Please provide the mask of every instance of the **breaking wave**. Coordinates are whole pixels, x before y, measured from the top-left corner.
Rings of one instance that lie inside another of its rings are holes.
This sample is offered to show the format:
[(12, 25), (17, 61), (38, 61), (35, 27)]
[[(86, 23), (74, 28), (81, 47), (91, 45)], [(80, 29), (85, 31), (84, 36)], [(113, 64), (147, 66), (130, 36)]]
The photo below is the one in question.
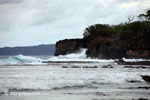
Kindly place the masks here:
[[(65, 55), (55, 56), (49, 57), (45, 59), (45, 57), (43, 56), (37, 57), (29, 56), (19, 55), (7, 57), (2, 58), (1, 56), (0, 59), (0, 65), (26, 65), (30, 64), (32, 65), (45, 64), (47, 63), (41, 63), (44, 62), (50, 62), (48, 61), (56, 62), (73, 62), (71, 61), (80, 62), (103, 62), (108, 63), (106, 62), (110, 63), (115, 62), (116, 59), (112, 59), (108, 60), (104, 59), (92, 59), (86, 56), (86, 49), (82, 49), (78, 52), (77, 53), (73, 53)], [(124, 61), (129, 62), (147, 61), (150, 61), (150, 60), (146, 59), (127, 59), (123, 58)]]
[(20, 64), (18, 65), (22, 64), (20, 65), (31, 64), (33, 65), (38, 64), (44, 64), (41, 62), (47, 61), (45, 62), (50, 61), (55, 61), (53, 62), (57, 61), (56, 62), (62, 61), (64, 62), (71, 61), (75, 61), (79, 62), (77, 61), (84, 62), (113, 62), (116, 60), (111, 60), (99, 59), (95, 59), (87, 58), (86, 53), (86, 49), (82, 49), (77, 53), (73, 53), (65, 55), (55, 56), (50, 57), (46, 59), (43, 59), (43, 57), (37, 57), (29, 56), (19, 55), (15, 56), (11, 56), (7, 58), (2, 59), (1, 57), (0, 61), (0, 65), (6, 65), (10, 64), (8, 65), (14, 64), (12, 65), (17, 64), (15, 65)]
[(2, 65), (6, 65), (9, 64), (7, 65), (14, 64), (41, 64), (42, 63), (42, 59), (36, 57), (26, 56), (22, 55), (18, 55), (16, 56), (12, 56), (7, 58), (1, 59), (0, 60), (0, 64)]
[(86, 49), (82, 49), (77, 53), (73, 53), (65, 55), (55, 56), (48, 59), (47, 61), (77, 61), (90, 62), (113, 62), (116, 60), (109, 59), (111, 60), (99, 59), (92, 59), (88, 57), (87, 59), (86, 53)]

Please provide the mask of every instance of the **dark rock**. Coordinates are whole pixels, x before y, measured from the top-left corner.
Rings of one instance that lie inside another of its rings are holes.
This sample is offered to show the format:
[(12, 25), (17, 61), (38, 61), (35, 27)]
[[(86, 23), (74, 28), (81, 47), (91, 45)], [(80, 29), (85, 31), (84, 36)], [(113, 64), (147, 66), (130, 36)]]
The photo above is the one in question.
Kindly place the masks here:
[[(5, 95), (6, 93), (7, 92), (0, 92), (0, 95)], [(7, 93), (7, 94), (8, 94), (9, 93)]]
[(138, 98), (140, 99), (131, 99), (134, 100), (150, 100), (150, 99), (142, 98)]
[(65, 55), (71, 53), (75, 53), (79, 51), (80, 49), (86, 47), (84, 46), (85, 44), (83, 39), (68, 39), (70, 40), (67, 39), (65, 40), (59, 41), (56, 43), (56, 47), (55, 56), (61, 55)]
[(134, 68), (136, 67), (130, 66), (126, 66), (123, 68)]
[(138, 89), (150, 89), (150, 87), (138, 87)]
[(117, 61), (119, 62), (124, 62), (124, 60), (122, 58)]
[(89, 66), (83, 66), (83, 68), (99, 68), (96, 66), (91, 66), (93, 67)]
[(101, 96), (106, 96), (106, 94), (100, 92), (96, 92), (93, 94)]
[[(150, 36), (146, 34), (145, 35), (133, 37), (133, 38), (127, 41), (127, 47), (131, 49), (132, 50), (150, 50)], [(150, 57), (150, 56), (149, 55), (149, 57)]]
[(92, 67), (95, 68), (99, 68), (96, 66)]
[[(135, 62), (131, 62), (119, 61), (114, 61), (120, 65), (150, 65), (150, 61), (143, 61)], [(147, 66), (147, 68), (148, 68), (148, 67)]]
[(141, 82), (142, 81), (136, 80), (127, 80), (128, 82), (133, 83)]
[(93, 58), (99, 58), (110, 59), (110, 58), (112, 59), (126, 57), (126, 53), (125, 55), (126, 50), (125, 48), (117, 46), (115, 42), (115, 39), (111, 37), (101, 36), (97, 37), (94, 37), (96, 38), (88, 40), (86, 42), (87, 46), (86, 44), (87, 48), (87, 56)]
[(142, 58), (149, 59), (150, 57), (150, 50), (140, 49), (136, 49), (138, 50), (127, 50), (126, 53), (130, 58)]
[(62, 68), (69, 68), (66, 66), (62, 66)]
[(82, 68), (79, 66), (71, 66), (71, 68)]
[(141, 75), (142, 79), (147, 82), (150, 82), (150, 76), (146, 75)]
[[(68, 39), (56, 42), (56, 49), (55, 56), (61, 55), (65, 55), (71, 53), (77, 53), (81, 48), (85, 48), (87, 49), (86, 53), (87, 57), (95, 58), (108, 59), (120, 59), (124, 57), (127, 58), (139, 58), (150, 59), (150, 35), (146, 35), (150, 33), (148, 33), (143, 35), (137, 35), (130, 38), (123, 39), (123, 40), (117, 37), (113, 37), (108, 34), (104, 34), (103, 32), (105, 31), (105, 33), (110, 33), (108, 30), (103, 29), (105, 27), (100, 27), (95, 28), (95, 26), (93, 26), (91, 31), (89, 32), (93, 32), (91, 36), (81, 39)], [(134, 63), (128, 62), (128, 64), (138, 64), (140, 63), (142, 65), (144, 63), (144, 65), (150, 65), (150, 63), (149, 62), (139, 62)], [(120, 60), (119, 63), (125, 63)], [(88, 28), (87, 29), (88, 31)]]
[(128, 87), (130, 88), (125, 88), (128, 89), (150, 89), (150, 87)]
[(142, 98), (137, 99), (140, 100), (150, 100), (150, 99)]
[(110, 65), (105, 65), (107, 66), (102, 66), (102, 68), (114, 68), (114, 67)]
[(140, 100), (150, 100), (150, 99), (142, 98), (137, 99)]
[(135, 67), (138, 69), (140, 68), (145, 69), (150, 67), (140, 66)]

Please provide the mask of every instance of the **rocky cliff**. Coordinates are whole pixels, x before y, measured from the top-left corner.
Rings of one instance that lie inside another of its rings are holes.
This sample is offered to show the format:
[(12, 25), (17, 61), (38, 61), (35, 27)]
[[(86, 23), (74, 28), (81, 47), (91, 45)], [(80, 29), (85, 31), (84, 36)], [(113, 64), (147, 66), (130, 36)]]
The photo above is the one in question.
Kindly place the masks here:
[(55, 56), (61, 55), (65, 55), (70, 53), (74, 53), (78, 51), (82, 48), (87, 48), (87, 57), (96, 58), (113, 59), (125, 57), (128, 58), (145, 58), (149, 59), (150, 57), (150, 36), (139, 36), (132, 39), (123, 41), (124, 40), (118, 40), (114, 38), (103, 36), (98, 36), (100, 37), (96, 37), (93, 39), (88, 40), (82, 39), (77, 39), (63, 40), (56, 43), (56, 49)]
[(70, 53), (74, 53), (78, 52), (81, 48), (85, 48), (85, 44), (86, 44), (84, 40), (82, 39), (64, 39), (66, 40), (59, 41), (56, 43), (56, 47), (55, 56), (61, 55), (65, 55)]
[(115, 38), (113, 38), (105, 36), (98, 36), (100, 37), (95, 37), (95, 39), (93, 39), (87, 40), (86, 44), (87, 50), (87, 56), (93, 58), (99, 58), (110, 59), (110, 58), (112, 59), (125, 57), (127, 56), (125, 52), (126, 52), (126, 48), (122, 47), (118, 45), (117, 44)]
[[(126, 32), (127, 28), (125, 31), (122, 29), (124, 31), (119, 31), (121, 35), (117, 36), (114, 36), (114, 34), (109, 35), (111, 34), (108, 33), (114, 33), (114, 30), (112, 32), (108, 26), (100, 25), (98, 25), (98, 26), (94, 26), (87, 28), (84, 34), (84, 38), (82, 39), (74, 39), (58, 41), (56, 44), (56, 49), (55, 56), (61, 55), (65, 55), (71, 53), (77, 52), (78, 50), (82, 48), (86, 48), (88, 50), (86, 51), (87, 57), (95, 58), (112, 59), (124, 58), (122, 57), (131, 58), (143, 58), (150, 59), (150, 33), (148, 30), (147, 33), (134, 35), (136, 33), (130, 29), (124, 36), (123, 32)], [(125, 27), (127, 26), (122, 26)], [(114, 29), (114, 27), (112, 28)]]
[(150, 57), (150, 35), (148, 34), (142, 36), (138, 36), (132, 39), (129, 40), (127, 44), (128, 48), (126, 52), (126, 53), (129, 57), (130, 58), (144, 58), (149, 59)]

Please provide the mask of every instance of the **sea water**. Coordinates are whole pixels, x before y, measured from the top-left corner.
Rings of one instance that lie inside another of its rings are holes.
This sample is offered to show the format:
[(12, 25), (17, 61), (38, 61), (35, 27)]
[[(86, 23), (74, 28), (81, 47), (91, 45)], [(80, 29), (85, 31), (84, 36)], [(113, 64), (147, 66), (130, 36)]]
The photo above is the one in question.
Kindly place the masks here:
[[(64, 56), (51, 57), (45, 56), (26, 56), (20, 55), (14, 56), (0, 57), (0, 100), (117, 100), (121, 99), (128, 100), (143, 98), (150, 99), (150, 83), (145, 82), (140, 75), (150, 75), (150, 70), (148, 65), (146, 69), (138, 68), (140, 69), (130, 68), (124, 68), (125, 65), (120, 65), (116, 64), (114, 60), (94, 59), (86, 58), (85, 54), (85, 50), (83, 50), (79, 53), (75, 54), (71, 54)], [(41, 63), (44, 61), (57, 61), (57, 63), (53, 62), (54, 63)], [(102, 68), (108, 65), (114, 68)], [(133, 59), (136, 61), (142, 60), (144, 59)], [(132, 59), (124, 59), (129, 61), (134, 60)], [(58, 63), (58, 61), (63, 61), (63, 63)], [(76, 61), (76, 63), (71, 63), (71, 61)], [(133, 66), (139, 66), (138, 64)], [(63, 68), (64, 65), (67, 68)], [(77, 62), (80, 61), (80, 63)]]

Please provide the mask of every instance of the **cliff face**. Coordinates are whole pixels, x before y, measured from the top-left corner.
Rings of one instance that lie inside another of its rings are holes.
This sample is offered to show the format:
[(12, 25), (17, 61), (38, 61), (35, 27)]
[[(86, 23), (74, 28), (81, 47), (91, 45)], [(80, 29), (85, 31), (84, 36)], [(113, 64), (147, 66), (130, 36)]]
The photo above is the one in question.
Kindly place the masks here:
[(134, 38), (129, 41), (128, 42), (128, 51), (127, 49), (126, 53), (130, 58), (145, 58), (149, 59), (150, 57), (150, 35), (146, 34), (148, 35), (139, 36)]
[(95, 58), (112, 59), (116, 59), (124, 57), (129, 58), (150, 58), (150, 36), (148, 35), (146, 36), (138, 36), (128, 40), (119, 40), (115, 38), (104, 36), (98, 36), (94, 38), (86, 39), (74, 39), (58, 41), (56, 44), (56, 49), (55, 56), (61, 55), (65, 55), (70, 53), (74, 53), (78, 51), (82, 48), (87, 48), (87, 57)]
[(126, 58), (143, 58), (150, 59), (150, 22), (141, 22), (137, 21), (139, 22), (135, 22), (127, 24), (121, 25), (113, 26), (98, 24), (90, 26), (87, 28), (85, 30), (83, 36), (85, 37), (82, 39), (74, 39), (58, 41), (56, 44), (56, 50), (55, 54), (56, 56), (61, 55), (65, 55), (70, 53), (74, 53), (78, 51), (78, 50), (82, 48), (86, 48), (88, 50), (86, 51), (87, 57), (95, 58), (110, 59), (116, 59), (125, 57)]
[(114, 38), (103, 36), (99, 36), (101, 37), (96, 37), (95, 39), (89, 40), (87, 42), (87, 56), (93, 58), (99, 58), (110, 59), (110, 58), (112, 59), (126, 57), (126, 54), (125, 53), (126, 49), (117, 45), (116, 40)]
[(56, 44), (56, 47), (55, 56), (61, 55), (65, 55), (70, 53), (74, 53), (78, 52), (81, 48), (85, 48), (85, 44), (83, 39), (68, 39), (60, 41), (59, 40)]

